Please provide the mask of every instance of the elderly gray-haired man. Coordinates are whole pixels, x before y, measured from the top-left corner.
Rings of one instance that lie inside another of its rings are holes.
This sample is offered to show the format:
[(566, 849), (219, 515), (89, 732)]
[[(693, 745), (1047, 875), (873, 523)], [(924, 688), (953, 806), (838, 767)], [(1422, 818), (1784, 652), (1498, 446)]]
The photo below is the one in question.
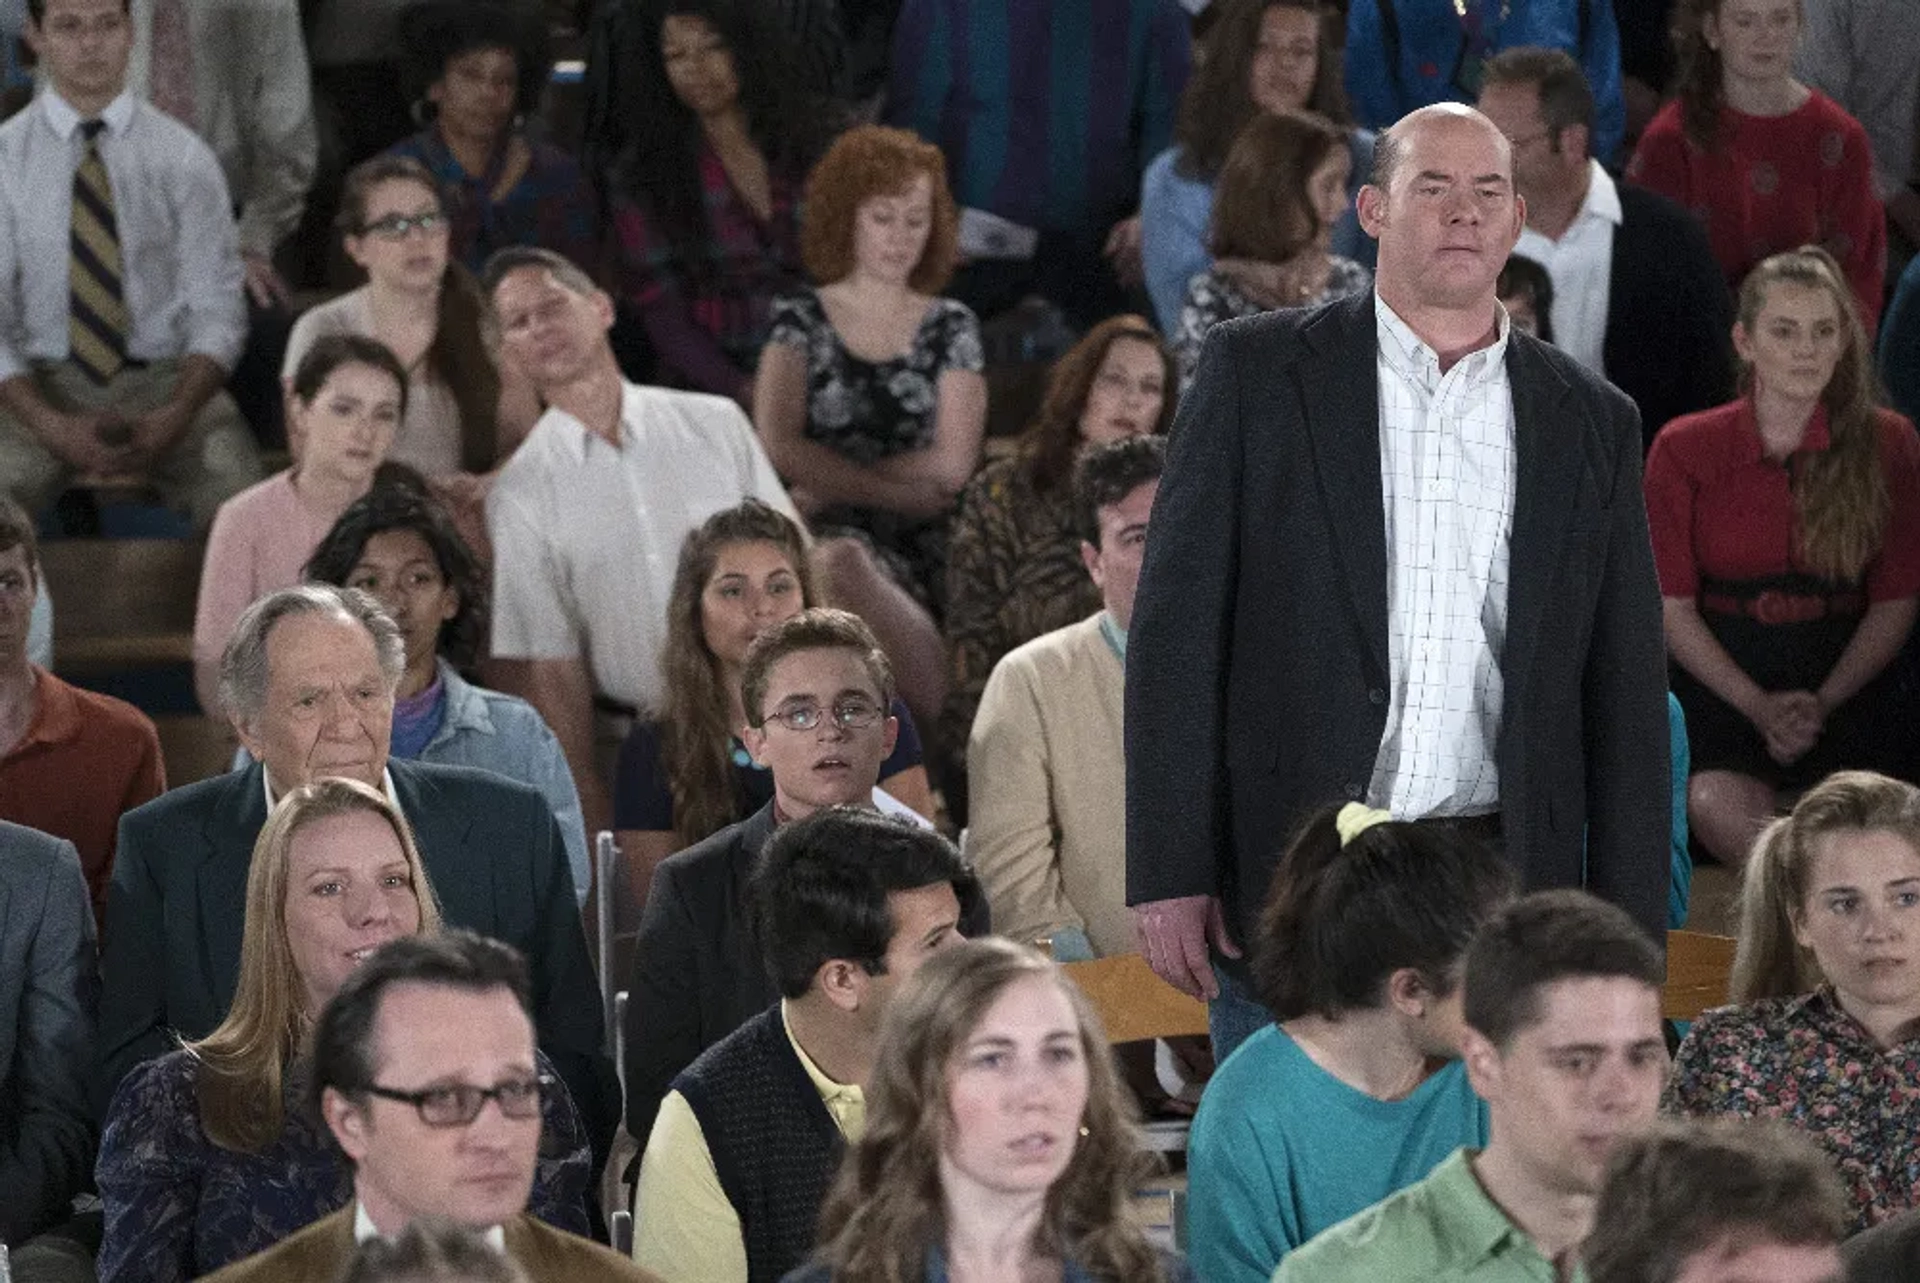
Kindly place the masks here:
[(476, 769), (388, 760), (394, 696), (405, 658), (402, 636), (374, 599), (356, 590), (306, 584), (260, 598), (241, 617), (222, 657), (219, 689), (228, 716), (255, 764), (166, 794), (124, 816), (106, 916), (100, 1032), (102, 1111), (119, 1080), (137, 1063), (214, 1029), (234, 995), (243, 931), (245, 888), (254, 841), (278, 795), (320, 777), (347, 777), (386, 791), (410, 823), (446, 922), (510, 943), (530, 960), (539, 1043), (567, 1083), (600, 1158), (610, 1145), (619, 1110), (617, 1083), (603, 1054), (603, 1020), (560, 831), (544, 798), (531, 788)]

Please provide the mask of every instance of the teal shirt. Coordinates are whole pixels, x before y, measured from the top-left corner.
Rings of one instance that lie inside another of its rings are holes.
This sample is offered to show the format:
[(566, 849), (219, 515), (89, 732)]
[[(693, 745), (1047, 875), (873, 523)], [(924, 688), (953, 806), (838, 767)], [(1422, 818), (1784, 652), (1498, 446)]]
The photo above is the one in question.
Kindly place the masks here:
[(1382, 1101), (1351, 1087), (1318, 1066), (1280, 1026), (1271, 1023), (1247, 1039), (1218, 1069), (1202, 1098), (1188, 1138), (1188, 1245), (1195, 1271), (1209, 1283), (1265, 1283), (1283, 1257), (1315, 1235), (1427, 1175), (1459, 1147), (1484, 1145), (1488, 1132), (1488, 1109), (1472, 1092), (1460, 1062), (1449, 1063), (1400, 1101)]
[[(1486, 1194), (1468, 1161), (1475, 1151), (1462, 1148), (1424, 1179), (1327, 1231), (1284, 1260), (1272, 1276), (1272, 1283), (1559, 1283), (1553, 1264)], [(1571, 1283), (1585, 1283), (1584, 1269), (1575, 1268)]]

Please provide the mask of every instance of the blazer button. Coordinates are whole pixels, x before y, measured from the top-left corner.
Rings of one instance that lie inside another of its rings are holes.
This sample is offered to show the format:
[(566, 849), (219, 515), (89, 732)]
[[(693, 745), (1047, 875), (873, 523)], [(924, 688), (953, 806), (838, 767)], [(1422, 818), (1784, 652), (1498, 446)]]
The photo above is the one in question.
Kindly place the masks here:
[(1345, 787), (1345, 794), (1351, 800), (1359, 800), (1363, 795), (1363, 789), (1361, 785), (1350, 781)]
[(1371, 688), (1368, 693), (1368, 698), (1370, 703), (1377, 706), (1385, 702), (1385, 692), (1379, 688)]

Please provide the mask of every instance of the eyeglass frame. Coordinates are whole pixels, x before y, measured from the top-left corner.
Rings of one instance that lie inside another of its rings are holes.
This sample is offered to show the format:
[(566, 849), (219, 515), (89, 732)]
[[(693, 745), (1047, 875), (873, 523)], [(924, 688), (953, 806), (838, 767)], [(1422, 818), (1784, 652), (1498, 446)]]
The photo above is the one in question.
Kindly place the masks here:
[(385, 241), (397, 243), (405, 240), (409, 234), (416, 230), (430, 234), (449, 224), (449, 219), (445, 211), (435, 210), (412, 215), (392, 214), (362, 225), (356, 234), (362, 236), (373, 236)]
[[(820, 706), (808, 704), (793, 709), (769, 711), (764, 715), (763, 723), (776, 723), (793, 732), (802, 733), (819, 729), (823, 712), (841, 729), (848, 731), (867, 728), (877, 724), (891, 713), (884, 705), (849, 699), (835, 703), (830, 709), (823, 710)], [(811, 719), (804, 725), (797, 724), (793, 719), (797, 716)]]
[[(465, 1084), (430, 1088), (410, 1092), (370, 1083), (363, 1086), (360, 1091), (372, 1096), (412, 1106), (424, 1126), (441, 1130), (450, 1130), (470, 1126), (475, 1122), (489, 1101), (495, 1103), (503, 1117), (517, 1122), (541, 1118), (541, 1107), (558, 1081), (556, 1075), (537, 1072), (533, 1077), (502, 1081), (487, 1089)], [(476, 1099), (471, 1111), (463, 1118), (438, 1121), (428, 1117), (427, 1103), (430, 1098), (451, 1093), (456, 1100), (465, 1093)], [(532, 1112), (525, 1114), (509, 1113), (504, 1093), (511, 1089), (523, 1088), (532, 1085)]]

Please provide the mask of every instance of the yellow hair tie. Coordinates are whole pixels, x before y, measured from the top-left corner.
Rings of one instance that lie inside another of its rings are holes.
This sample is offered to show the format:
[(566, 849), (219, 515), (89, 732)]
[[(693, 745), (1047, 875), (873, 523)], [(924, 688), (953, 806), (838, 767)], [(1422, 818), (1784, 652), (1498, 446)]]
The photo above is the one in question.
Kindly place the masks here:
[(1351, 802), (1344, 805), (1335, 816), (1334, 822), (1343, 848), (1352, 842), (1356, 836), (1375, 825), (1392, 821), (1393, 817), (1389, 811), (1372, 808), (1360, 802)]

